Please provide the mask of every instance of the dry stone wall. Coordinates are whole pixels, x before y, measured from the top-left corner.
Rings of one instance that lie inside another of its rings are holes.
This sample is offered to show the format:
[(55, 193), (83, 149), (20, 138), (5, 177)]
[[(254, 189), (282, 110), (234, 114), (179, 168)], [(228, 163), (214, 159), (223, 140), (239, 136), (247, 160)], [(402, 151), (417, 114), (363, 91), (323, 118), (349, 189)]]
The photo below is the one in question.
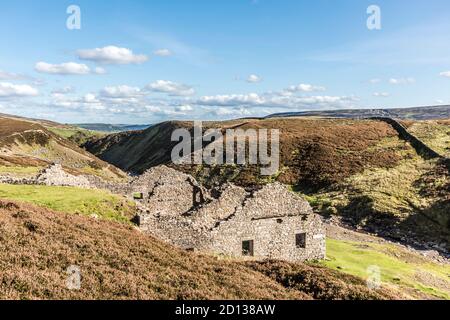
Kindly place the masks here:
[[(258, 259), (267, 258), (280, 259), (288, 261), (301, 261), (313, 259), (323, 259), (325, 255), (325, 232), (323, 223), (320, 217), (314, 214), (308, 203), (279, 183), (266, 186), (255, 192), (247, 192), (242, 188), (229, 184), (214, 192), (220, 194), (217, 198), (212, 197), (206, 190), (202, 189), (204, 201), (192, 202), (192, 192), (196, 192), (192, 186), (197, 184), (193, 177), (182, 174), (162, 166), (155, 171), (158, 183), (156, 183), (158, 192), (150, 192), (142, 203), (146, 209), (140, 215), (140, 223), (142, 230), (184, 249), (199, 250), (229, 256), (242, 257), (244, 253), (242, 244), (246, 241), (253, 241), (253, 251), (250, 256)], [(172, 209), (162, 202), (164, 194), (176, 197), (186, 204), (185, 206), (176, 206)], [(177, 185), (178, 189), (173, 186), (171, 178), (167, 183), (163, 182), (163, 171), (168, 175), (175, 174), (179, 176)], [(305, 247), (298, 246), (296, 239), (298, 234), (305, 235)], [(150, 190), (156, 185), (150, 171), (146, 179), (150, 182)], [(141, 178), (139, 188), (145, 188), (145, 182)], [(186, 178), (190, 181), (187, 185)]]

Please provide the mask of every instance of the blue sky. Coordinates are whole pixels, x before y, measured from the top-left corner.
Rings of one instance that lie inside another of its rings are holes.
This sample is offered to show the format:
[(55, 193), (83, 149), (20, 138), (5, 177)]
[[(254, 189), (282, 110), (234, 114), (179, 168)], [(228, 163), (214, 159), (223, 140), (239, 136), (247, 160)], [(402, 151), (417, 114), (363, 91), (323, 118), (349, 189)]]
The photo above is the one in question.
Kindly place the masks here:
[[(402, 107), (450, 103), (450, 2), (443, 0), (420, 1), (382, 0), (235, 0), (69, 1), (16, 1), (2, 1), (0, 9), (0, 112), (49, 119), (67, 123), (85, 122), (150, 123), (171, 119), (226, 119), (245, 116), (259, 116), (277, 112), (346, 108)], [(66, 27), (67, 7), (73, 4), (81, 8), (81, 30), (70, 30)], [(381, 30), (369, 30), (366, 25), (368, 7), (373, 4), (381, 8)]]

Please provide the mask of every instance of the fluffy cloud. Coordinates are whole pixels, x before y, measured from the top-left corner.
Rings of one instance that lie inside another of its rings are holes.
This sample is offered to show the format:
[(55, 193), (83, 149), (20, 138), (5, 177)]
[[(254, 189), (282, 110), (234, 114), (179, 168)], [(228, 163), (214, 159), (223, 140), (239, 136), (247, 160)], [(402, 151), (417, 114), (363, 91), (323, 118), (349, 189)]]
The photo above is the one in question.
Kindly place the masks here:
[(445, 71), (447, 72), (442, 72), (441, 71), (440, 76), (445, 77), (446, 77), (450, 78), (450, 71)]
[(316, 86), (309, 84), (301, 84), (297, 85), (291, 86), (289, 88), (285, 89), (285, 91), (294, 93), (295, 92), (311, 92), (324, 91), (326, 90), (325, 87), (320, 86)]
[(197, 100), (195, 103), (202, 106), (231, 107), (256, 107), (279, 108), (327, 108), (350, 107), (355, 102), (359, 100), (353, 96), (302, 96), (275, 94), (268, 93), (261, 95), (254, 93), (249, 94), (220, 95), (212, 96), (204, 96)]
[(122, 85), (118, 86), (112, 86), (106, 87), (100, 92), (103, 97), (118, 98), (126, 98), (139, 96), (141, 94), (141, 90), (138, 88), (125, 85)]
[(415, 79), (410, 77), (408, 78), (401, 78), (395, 79), (397, 78), (391, 78), (389, 81), (389, 83), (395, 85), (399, 85), (410, 84), (415, 83)]
[(142, 54), (138, 55), (133, 53), (130, 49), (113, 46), (107, 46), (107, 47), (91, 49), (78, 50), (77, 54), (80, 59), (92, 61), (99, 63), (106, 64), (116, 64), (120, 65), (125, 64), (140, 64), (148, 61), (148, 57)]
[(241, 94), (227, 95), (205, 96), (201, 97), (197, 102), (197, 104), (207, 106), (228, 106), (251, 105), (261, 105), (265, 103), (266, 99), (255, 93), (248, 94)]
[(0, 97), (6, 98), (11, 97), (23, 97), (36, 96), (39, 94), (38, 90), (28, 85), (19, 85), (3, 82), (1, 83), (0, 84)]
[(390, 94), (385, 92), (376, 92), (372, 94), (374, 95), (372, 96), (379, 97), (389, 97)]
[(195, 94), (195, 90), (191, 87), (187, 85), (183, 84), (176, 83), (171, 81), (162, 80), (158, 80), (158, 81), (152, 83), (147, 86), (146, 89), (150, 91), (162, 93), (166, 93), (172, 96), (191, 96)]
[(172, 52), (168, 49), (161, 49), (154, 51), (154, 55), (162, 57), (167, 57), (172, 55)]
[(193, 111), (194, 110), (192, 106), (190, 105), (180, 105), (182, 106), (177, 106), (175, 109), (176, 111), (181, 112)]
[(75, 92), (75, 88), (71, 86), (64, 86), (66, 87), (54, 89), (51, 93), (54, 94), (66, 94), (73, 93)]
[(59, 64), (51, 64), (44, 62), (39, 62), (35, 65), (35, 69), (37, 72), (58, 75), (85, 75), (90, 73), (91, 71), (88, 65), (71, 62)]
[(19, 80), (28, 79), (28, 77), (24, 75), (15, 73), (12, 73), (0, 70), (0, 80)]
[(236, 108), (238, 109), (221, 107), (212, 111), (211, 112), (213, 115), (221, 117), (225, 116), (230, 117), (236, 117), (251, 116), (252, 112), (245, 108)]
[(370, 80), (369, 79), (369, 83), (374, 84), (380, 83), (381, 81), (382, 80), (378, 78), (374, 78)]
[(252, 83), (258, 83), (262, 81), (262, 78), (254, 74), (250, 75), (247, 79), (247, 82)]
[(94, 73), (100, 75), (106, 74), (107, 72), (104, 68), (100, 67), (97, 67), (94, 69)]

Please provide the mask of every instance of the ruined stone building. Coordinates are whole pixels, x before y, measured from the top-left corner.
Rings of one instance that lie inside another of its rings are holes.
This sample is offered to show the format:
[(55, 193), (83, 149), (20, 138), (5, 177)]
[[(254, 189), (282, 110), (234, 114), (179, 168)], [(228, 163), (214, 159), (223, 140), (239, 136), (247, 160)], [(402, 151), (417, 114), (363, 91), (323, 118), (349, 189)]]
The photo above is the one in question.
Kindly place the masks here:
[(290, 261), (301, 261), (311, 259), (322, 259), (325, 255), (325, 231), (320, 217), (313, 213), (308, 203), (281, 184), (276, 183), (268, 185), (257, 191), (250, 192), (240, 187), (230, 184), (211, 190), (205, 189), (191, 176), (164, 166), (155, 167), (125, 184), (106, 182), (92, 176), (75, 176), (68, 173), (57, 163), (39, 172), (35, 177), (24, 179), (0, 178), (0, 183), (72, 186), (84, 188), (106, 189), (113, 193), (133, 198), (138, 204), (138, 220), (141, 230), (174, 245), (187, 250), (195, 250), (228, 256), (240, 257), (269, 258)]
[(289, 261), (302, 261), (312, 259), (323, 259), (325, 255), (325, 231), (320, 217), (313, 213), (308, 203), (282, 185), (277, 183), (266, 186), (257, 191), (249, 192), (230, 183), (218, 189), (209, 191), (203, 188), (190, 176), (164, 166), (160, 166), (149, 170), (131, 183), (131, 191), (140, 202), (141, 212), (139, 219), (142, 230), (184, 249), (201, 251), (229, 256), (279, 259)]

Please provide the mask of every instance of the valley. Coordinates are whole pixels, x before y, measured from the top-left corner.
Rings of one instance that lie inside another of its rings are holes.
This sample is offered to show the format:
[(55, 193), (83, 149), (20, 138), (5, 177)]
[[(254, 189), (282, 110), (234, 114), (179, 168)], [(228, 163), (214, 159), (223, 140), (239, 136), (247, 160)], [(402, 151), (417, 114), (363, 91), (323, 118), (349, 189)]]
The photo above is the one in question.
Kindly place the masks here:
[[(449, 246), (450, 179), (447, 164), (439, 159), (425, 159), (387, 123), (375, 120), (304, 117), (246, 119), (218, 122), (205, 122), (205, 128), (280, 129), (280, 170), (273, 177), (260, 176), (258, 166), (236, 166), (176, 165), (170, 162), (170, 152), (175, 143), (171, 141), (171, 134), (177, 127), (192, 130), (192, 122), (165, 122), (143, 130), (109, 133), (2, 115), (0, 119), (0, 178), (29, 179), (54, 162), (61, 163), (64, 171), (73, 176), (92, 176), (109, 184), (124, 184), (132, 178), (125, 173), (138, 174), (163, 164), (193, 176), (206, 188), (231, 182), (250, 191), (276, 181), (290, 187), (291, 191), (306, 199), (317, 214), (324, 218), (327, 230), (327, 256), (325, 260), (294, 264), (281, 261), (252, 261), (183, 251), (138, 231), (134, 221), (136, 206), (134, 199), (105, 190), (51, 185), (18, 185), (0, 184), (0, 219), (2, 264), (9, 272), (2, 274), (1, 296), (16, 299), (271, 299), (450, 299), (450, 270), (448, 258)], [(449, 128), (447, 120), (402, 121), (410, 132), (443, 155), (448, 155)], [(65, 268), (70, 265), (81, 265), (85, 282), (81, 291), (68, 291), (64, 286)], [(374, 290), (367, 287), (368, 267), (379, 265), (381, 273), (381, 286)], [(25, 248), (18, 256), (11, 248)], [(21, 260), (20, 272), (14, 265)]]

